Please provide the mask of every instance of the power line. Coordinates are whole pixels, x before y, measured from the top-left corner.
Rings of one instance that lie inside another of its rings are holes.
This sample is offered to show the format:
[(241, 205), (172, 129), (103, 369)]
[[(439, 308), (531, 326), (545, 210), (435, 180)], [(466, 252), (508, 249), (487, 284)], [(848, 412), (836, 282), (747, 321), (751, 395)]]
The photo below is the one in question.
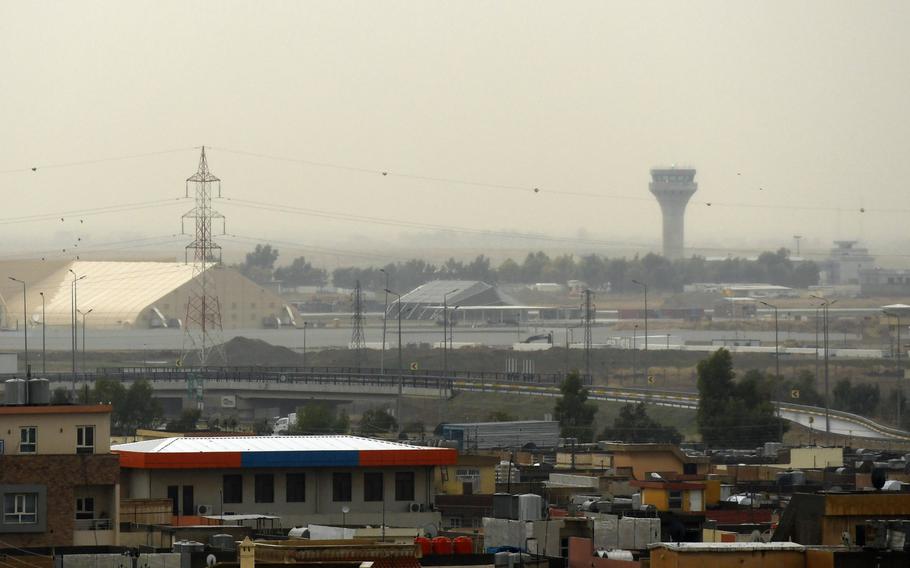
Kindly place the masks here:
[(177, 204), (185, 202), (186, 198), (182, 197), (180, 198), (162, 199), (150, 201), (127, 204), (115, 205), (93, 208), (31, 215), (15, 217), (0, 218), (0, 225), (55, 220), (59, 219), (62, 221), (68, 217), (83, 217), (92, 216), (110, 213), (118, 213)]
[(198, 147), (186, 147), (181, 148), (126, 155), (67, 162), (50, 163), (31, 165), (33, 166), (0, 170), (0, 174), (36, 172), (47, 169), (53, 169), (73, 167), (97, 164), (162, 155), (188, 151), (198, 149)]

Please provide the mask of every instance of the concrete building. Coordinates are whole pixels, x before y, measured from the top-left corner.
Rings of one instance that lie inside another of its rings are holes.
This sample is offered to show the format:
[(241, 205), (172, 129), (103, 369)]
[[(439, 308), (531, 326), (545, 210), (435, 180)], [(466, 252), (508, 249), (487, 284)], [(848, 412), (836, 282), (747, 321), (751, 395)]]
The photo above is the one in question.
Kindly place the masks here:
[(821, 273), (821, 280), (824, 284), (833, 285), (860, 285), (860, 273), (864, 270), (874, 268), (875, 257), (870, 254), (867, 248), (856, 246), (858, 241), (846, 241), (834, 241), (835, 247), (830, 250), (829, 257), (820, 263)]
[(120, 456), (124, 497), (134, 499), (171, 499), (175, 517), (216, 517), (221, 514), (254, 514), (279, 516), (282, 525), (327, 524), (376, 525), (385, 520), (386, 525), (418, 527), (439, 523), (439, 513), (431, 510), (434, 500), (434, 467), (456, 465), (457, 452), (453, 449), (421, 447), (360, 437), (334, 435), (330, 436), (277, 436), (190, 438), (174, 438), (117, 445), (112, 448)]
[(673, 260), (683, 258), (684, 254), (685, 213), (687, 204), (691, 197), (698, 190), (698, 184), (694, 180), (696, 172), (695, 168), (658, 167), (651, 170), (652, 180), (649, 185), (650, 192), (656, 197), (660, 205), (663, 217), (663, 255), (667, 258)]
[(119, 538), (119, 472), (118, 457), (110, 453), (110, 405), (45, 406), (8, 405), (0, 407), (0, 502), (3, 506), (3, 514), (0, 518), (0, 539), (6, 546), (25, 547), (50, 547), (96, 545), (117, 545)]
[[(71, 326), (73, 274), (81, 278), (76, 285), (78, 308), (84, 312), (92, 310), (86, 321), (87, 328), (180, 328), (185, 315), (188, 296), (197, 284), (193, 278), (193, 265), (178, 262), (82, 261), (13, 261), (0, 263), (0, 273), (7, 274), (26, 282), (28, 322), (30, 326), (40, 328), (42, 317), (48, 326)], [(208, 267), (209, 279), (219, 298), (223, 327), (227, 329), (293, 326), (299, 316), (297, 311), (271, 290), (252, 281), (233, 269), (219, 266)], [(21, 328), (23, 315), (23, 289), (21, 284), (4, 278), (0, 284), (0, 328), (9, 329)], [(42, 312), (42, 292), (44, 308)]]
[(863, 296), (872, 297), (893, 297), (910, 296), (910, 270), (897, 269), (869, 268), (860, 270), (859, 277), (860, 292)]
[(444, 308), (449, 308), (448, 317), (463, 321), (468, 320), (505, 318), (515, 320), (520, 312), (520, 308), (515, 300), (494, 286), (480, 281), (446, 280), (437, 280), (426, 283), (403, 295), (400, 299), (400, 303), (393, 297), (394, 303), (390, 304), (390, 317), (397, 317), (399, 308), (403, 319), (422, 320), (437, 320), (441, 323), (444, 318)]
[(600, 443), (601, 448), (613, 454), (613, 466), (616, 474), (627, 474), (637, 480), (648, 480), (651, 473), (665, 474), (669, 473), (679, 476), (703, 476), (707, 475), (710, 463), (710, 459), (704, 456), (691, 456), (684, 453), (674, 444), (645, 443), (637, 444), (612, 443)]

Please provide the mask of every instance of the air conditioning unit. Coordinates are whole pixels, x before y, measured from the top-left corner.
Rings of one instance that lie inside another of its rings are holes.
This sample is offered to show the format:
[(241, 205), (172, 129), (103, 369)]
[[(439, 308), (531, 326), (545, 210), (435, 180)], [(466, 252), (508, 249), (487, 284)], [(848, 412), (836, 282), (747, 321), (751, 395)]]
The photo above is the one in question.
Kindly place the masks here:
[(411, 503), (409, 506), (409, 511), (413, 513), (416, 513), (421, 511), (421, 505), (418, 503)]
[(196, 516), (206, 516), (215, 514), (215, 508), (211, 505), (203, 504), (199, 504), (195, 506)]

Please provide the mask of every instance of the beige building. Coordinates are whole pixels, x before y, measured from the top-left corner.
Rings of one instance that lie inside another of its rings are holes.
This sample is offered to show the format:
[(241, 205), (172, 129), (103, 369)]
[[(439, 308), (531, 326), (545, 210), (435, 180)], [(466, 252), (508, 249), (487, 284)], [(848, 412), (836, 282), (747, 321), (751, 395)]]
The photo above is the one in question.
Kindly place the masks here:
[[(193, 265), (178, 262), (122, 261), (18, 261), (0, 263), (0, 272), (26, 282), (27, 311), (23, 312), (23, 288), (21, 283), (3, 277), (0, 282), (0, 327), (7, 329), (20, 329), (25, 314), (32, 329), (39, 329), (43, 320), (50, 326), (71, 326), (73, 284), (76, 278), (77, 307), (84, 312), (91, 311), (85, 322), (88, 328), (147, 328), (180, 327), (185, 318), (188, 297), (199, 289), (198, 279), (193, 279)], [(299, 314), (277, 294), (247, 278), (232, 268), (213, 266), (207, 269), (208, 282), (219, 300), (223, 327), (227, 329), (293, 326)]]
[(41, 406), (9, 405), (0, 407), (0, 503), (3, 507), (3, 514), (0, 518), (0, 540), (18, 547), (39, 547), (97, 545), (117, 545), (119, 540), (119, 464), (117, 456), (110, 453), (110, 405), (45, 405)]

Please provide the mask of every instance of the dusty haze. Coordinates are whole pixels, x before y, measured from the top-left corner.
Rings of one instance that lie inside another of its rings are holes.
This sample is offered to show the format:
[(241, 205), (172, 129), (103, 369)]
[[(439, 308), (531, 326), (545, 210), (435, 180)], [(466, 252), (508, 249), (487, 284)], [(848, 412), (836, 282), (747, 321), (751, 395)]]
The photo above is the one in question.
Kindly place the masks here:
[[(108, 246), (119, 253), (178, 255), (185, 240), (176, 237), (187, 202), (121, 213), (10, 223), (16, 217), (182, 197), (184, 179), (195, 171), (199, 145), (208, 145), (211, 170), (223, 179), (224, 196), (253, 202), (465, 229), (544, 233), (561, 239), (533, 241), (289, 213), (224, 202), (217, 207), (229, 217), (225, 248), (235, 256), (258, 240), (274, 241), (285, 255), (305, 254), (323, 265), (381, 262), (408, 256), (489, 253), (495, 258), (536, 248), (611, 254), (660, 251), (660, 208), (647, 191), (648, 169), (660, 163), (697, 166), (700, 188), (688, 210), (687, 245), (714, 255), (793, 245), (792, 234), (805, 235), (804, 250), (826, 250), (833, 238), (862, 238), (884, 264), (905, 265), (905, 220), (910, 208), (903, 167), (910, 152), (910, 43), (908, 2), (522, 2), (120, 2), (0, 3), (0, 190), (4, 196), (3, 257), (72, 255), (71, 243), (105, 250), (104, 242), (128, 239), (132, 244)], [(152, 156), (64, 167), (54, 165), (171, 150)], [(480, 182), (482, 186), (403, 177), (395, 173)], [(237, 152), (290, 158), (298, 162), (259, 158)], [(300, 161), (346, 165), (351, 169), (310, 165)]]

